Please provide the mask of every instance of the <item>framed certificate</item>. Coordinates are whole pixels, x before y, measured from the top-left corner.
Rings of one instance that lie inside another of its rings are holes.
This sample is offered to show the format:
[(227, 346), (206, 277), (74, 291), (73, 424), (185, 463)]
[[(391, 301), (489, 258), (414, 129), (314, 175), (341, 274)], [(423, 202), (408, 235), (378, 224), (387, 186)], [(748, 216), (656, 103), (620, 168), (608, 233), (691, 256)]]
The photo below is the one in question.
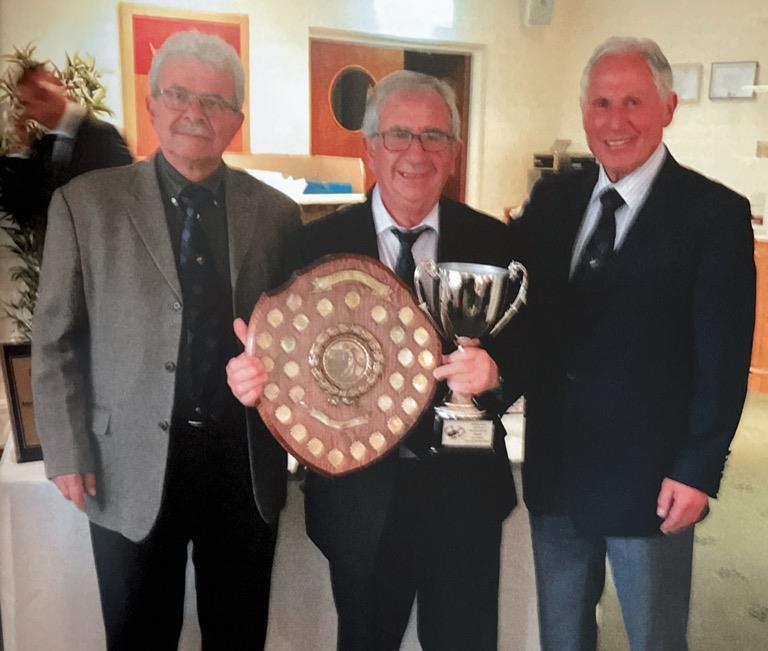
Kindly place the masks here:
[(712, 63), (711, 70), (709, 95), (710, 99), (751, 99), (755, 97), (754, 88), (757, 80), (758, 64), (755, 60), (746, 62), (732, 62)]
[(42, 449), (36, 433), (31, 380), (31, 345), (27, 343), (2, 343), (2, 363), (10, 420), (16, 448), (17, 462), (37, 461), (42, 459)]
[(673, 88), (681, 103), (698, 103), (700, 96), (700, 91), (702, 68), (702, 64), (671, 64), (673, 76)]

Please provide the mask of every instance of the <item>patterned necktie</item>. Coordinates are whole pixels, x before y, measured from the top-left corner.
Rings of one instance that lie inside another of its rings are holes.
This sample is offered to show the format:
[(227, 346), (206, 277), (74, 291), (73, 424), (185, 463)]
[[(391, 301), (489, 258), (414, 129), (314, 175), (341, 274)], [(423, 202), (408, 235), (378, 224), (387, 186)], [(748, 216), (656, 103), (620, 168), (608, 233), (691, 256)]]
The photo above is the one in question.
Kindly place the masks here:
[(222, 283), (214, 263), (210, 244), (203, 228), (202, 220), (204, 211), (213, 201), (213, 194), (203, 186), (191, 184), (184, 188), (178, 197), (178, 204), (184, 216), (179, 249), (179, 274), (184, 302), (184, 314), (186, 325), (186, 347), (189, 363), (191, 398), (196, 399), (200, 397), (196, 394), (204, 389), (215, 364), (219, 330), (218, 311), (214, 308), (223, 291)]
[(411, 230), (402, 230), (393, 227), (391, 230), (398, 239), (400, 243), (400, 249), (395, 268), (395, 272), (399, 278), (405, 282), (412, 290), (414, 286), (414, 281), (415, 263), (412, 251), (412, 247), (421, 234), (430, 228), (427, 225), (419, 228)]
[(614, 253), (616, 234), (616, 226), (615, 213), (625, 202), (618, 192), (614, 188), (610, 188), (600, 195), (601, 209), (597, 225), (585, 248), (573, 274), (572, 281), (577, 282), (587, 281), (595, 277), (603, 271)]
[[(201, 212), (214, 200), (211, 192), (202, 186), (195, 184), (188, 184), (178, 196), (178, 204), (183, 214), (183, 221), (179, 251), (179, 266), (182, 276), (187, 276), (200, 280), (205, 276), (204, 270), (210, 262), (210, 249), (202, 225), (202, 217)], [(191, 287), (195, 296), (200, 294), (203, 288), (199, 286)]]

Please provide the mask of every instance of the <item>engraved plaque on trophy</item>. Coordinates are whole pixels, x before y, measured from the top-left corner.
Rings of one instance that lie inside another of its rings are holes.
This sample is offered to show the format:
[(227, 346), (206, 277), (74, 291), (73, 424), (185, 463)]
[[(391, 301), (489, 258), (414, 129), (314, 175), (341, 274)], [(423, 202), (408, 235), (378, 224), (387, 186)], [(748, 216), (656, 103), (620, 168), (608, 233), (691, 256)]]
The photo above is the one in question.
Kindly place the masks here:
[(250, 319), (246, 351), (260, 358), (269, 375), (257, 408), (264, 422), (287, 451), (309, 467), (325, 475), (342, 475), (375, 463), (398, 445), (430, 404), (438, 382), (431, 375), (441, 356), (441, 339), (426, 315), (417, 306), (408, 288), (388, 269), (375, 259), (362, 256), (329, 256), (301, 272), (277, 292), (264, 294), (257, 303)]
[[(459, 337), (474, 339), (488, 335), (495, 336), (518, 312), (527, 299), (527, 273), (522, 264), (514, 261), (506, 268), (470, 263), (424, 261), (418, 264), (414, 276), (416, 294), (422, 309), (445, 338), (459, 345)], [(494, 440), (494, 421), (474, 404), (472, 396), (450, 392), (445, 402), (435, 407), (436, 427), (443, 447), (461, 449), (492, 449)], [(513, 290), (517, 284), (517, 291), (513, 297)]]

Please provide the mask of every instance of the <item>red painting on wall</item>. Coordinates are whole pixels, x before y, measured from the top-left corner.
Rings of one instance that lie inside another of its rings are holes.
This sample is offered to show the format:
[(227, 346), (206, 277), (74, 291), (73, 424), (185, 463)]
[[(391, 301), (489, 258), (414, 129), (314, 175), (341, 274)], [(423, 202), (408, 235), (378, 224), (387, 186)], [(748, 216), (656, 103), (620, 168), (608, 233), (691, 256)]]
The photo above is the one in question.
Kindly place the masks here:
[(182, 31), (195, 30), (218, 35), (233, 47), (240, 57), (244, 68), (245, 95), (243, 109), (245, 120), (226, 151), (248, 153), (250, 149), (248, 94), (249, 83), (248, 16), (237, 14), (225, 14), (168, 9), (121, 3), (119, 7), (121, 60), (125, 133), (126, 138), (135, 157), (142, 158), (149, 156), (158, 148), (158, 142), (150, 121), (145, 99), (149, 94), (149, 71), (154, 54), (171, 34)]

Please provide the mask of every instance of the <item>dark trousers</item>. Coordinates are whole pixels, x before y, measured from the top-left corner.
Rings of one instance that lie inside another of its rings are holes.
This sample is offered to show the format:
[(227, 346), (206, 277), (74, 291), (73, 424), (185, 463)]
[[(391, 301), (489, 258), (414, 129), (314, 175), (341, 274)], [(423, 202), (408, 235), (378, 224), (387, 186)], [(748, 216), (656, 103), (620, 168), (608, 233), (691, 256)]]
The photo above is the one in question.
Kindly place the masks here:
[(418, 637), (424, 651), (495, 651), (497, 647), (499, 556), (501, 522), (498, 518), (488, 521), (455, 511), (452, 504), (445, 500), (421, 461), (401, 460), (398, 480), (378, 547), (377, 558), (372, 573), (363, 572), (357, 564), (340, 559), (330, 563), (332, 587), (339, 620), (337, 648), (341, 651), (394, 651), (400, 648), (415, 597), (417, 597)]
[(176, 650), (182, 623), (188, 543), (192, 541), (198, 613), (204, 650), (263, 649), (266, 633), (272, 564), (276, 539), (276, 525), (270, 526), (261, 519), (253, 498), (245, 437), (214, 430), (173, 425), (164, 498), (158, 520), (147, 538), (136, 543), (115, 532), (91, 523), (91, 532), (108, 647), (110, 651)]

